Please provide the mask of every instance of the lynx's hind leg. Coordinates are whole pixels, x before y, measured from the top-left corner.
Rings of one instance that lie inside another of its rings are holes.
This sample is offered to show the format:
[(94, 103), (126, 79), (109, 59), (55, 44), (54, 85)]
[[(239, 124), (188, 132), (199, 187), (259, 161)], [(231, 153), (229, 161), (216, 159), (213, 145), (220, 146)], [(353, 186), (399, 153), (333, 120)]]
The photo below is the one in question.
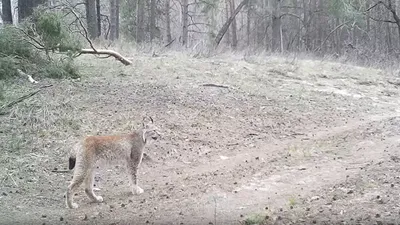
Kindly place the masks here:
[(95, 194), (93, 191), (93, 186), (94, 176), (93, 172), (94, 170), (94, 166), (92, 165), (88, 170), (85, 180), (85, 192), (91, 201), (99, 203), (103, 202), (103, 198), (100, 196), (95, 195)]
[(77, 189), (83, 182), (85, 178), (86, 174), (86, 168), (81, 165), (78, 165), (82, 163), (78, 163), (78, 164), (75, 168), (73, 178), (69, 186), (68, 187), (66, 195), (66, 203), (67, 207), (72, 209), (77, 208), (78, 208), (78, 204), (74, 203), (73, 200), (74, 193)]

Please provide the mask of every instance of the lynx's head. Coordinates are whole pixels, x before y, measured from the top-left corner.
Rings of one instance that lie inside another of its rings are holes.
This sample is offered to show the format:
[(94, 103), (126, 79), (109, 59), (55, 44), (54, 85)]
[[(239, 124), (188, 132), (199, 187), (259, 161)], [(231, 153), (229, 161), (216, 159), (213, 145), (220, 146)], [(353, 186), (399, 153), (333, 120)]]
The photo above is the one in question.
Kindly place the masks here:
[(145, 144), (149, 139), (157, 140), (160, 136), (161, 138), (161, 133), (160, 133), (158, 128), (154, 125), (154, 122), (152, 118), (150, 117), (144, 117), (143, 120), (143, 128), (142, 126), (143, 132), (143, 140)]

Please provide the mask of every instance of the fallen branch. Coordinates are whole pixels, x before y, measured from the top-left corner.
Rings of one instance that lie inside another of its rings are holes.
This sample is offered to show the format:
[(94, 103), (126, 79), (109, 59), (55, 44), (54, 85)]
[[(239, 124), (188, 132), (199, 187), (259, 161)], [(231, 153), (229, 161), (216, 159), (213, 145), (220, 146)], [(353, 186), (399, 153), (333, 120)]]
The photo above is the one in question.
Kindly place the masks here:
[(29, 98), (35, 95), (43, 89), (49, 87), (53, 86), (51, 85), (46, 85), (39, 88), (39, 89), (35, 91), (22, 96), (17, 99), (16, 100), (9, 103), (1, 107), (0, 108), (0, 115), (3, 115), (7, 113), (4, 110), (7, 108), (9, 108)]
[(20, 187), (18, 185), (12, 176), (12, 174), (8, 174), (8, 175), (11, 179), (15, 185), (16, 187)]
[(50, 172), (59, 173), (69, 173), (72, 171), (68, 170), (53, 170)]
[(164, 48), (166, 48), (170, 46), (175, 40), (174, 38), (173, 40), (169, 42), (169, 43), (164, 46)]
[(116, 59), (121, 62), (125, 65), (131, 65), (132, 63), (131, 61), (124, 57), (120, 54), (117, 52), (110, 50), (105, 50), (99, 49), (101, 50), (87, 49), (82, 49), (81, 51), (80, 49), (80, 54), (86, 54), (103, 55), (107, 55), (112, 56)]
[(396, 86), (400, 86), (400, 81), (397, 80), (393, 81), (391, 80), (387, 80), (388, 83)]
[(225, 88), (229, 88), (229, 86), (214, 84), (210, 84), (212, 83), (208, 84), (202, 84), (202, 86), (208, 87), (212, 87)]

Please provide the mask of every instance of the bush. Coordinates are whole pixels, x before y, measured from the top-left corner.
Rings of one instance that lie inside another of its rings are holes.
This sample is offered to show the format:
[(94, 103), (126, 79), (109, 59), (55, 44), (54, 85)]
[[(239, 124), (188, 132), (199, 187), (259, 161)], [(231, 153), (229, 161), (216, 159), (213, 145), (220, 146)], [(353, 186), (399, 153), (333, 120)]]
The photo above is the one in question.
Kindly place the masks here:
[(30, 59), (34, 58), (36, 52), (32, 45), (27, 41), (25, 36), (23, 32), (11, 26), (5, 26), (4, 28), (0, 29), (0, 57), (14, 56), (18, 56), (18, 57)]
[(69, 59), (65, 61), (59, 61), (49, 64), (45, 67), (44, 67), (38, 72), (40, 73), (44, 76), (51, 78), (61, 79), (62, 78), (67, 78), (69, 77), (75, 79), (80, 77), (80, 75), (77, 69), (73, 64), (72, 60)]
[[(53, 78), (65, 78), (70, 77), (75, 78), (79, 77), (79, 73), (77, 69), (73, 64), (73, 60), (72, 56), (81, 48), (80, 42), (72, 36), (71, 32), (68, 32), (62, 18), (58, 13), (42, 11), (36, 11), (30, 20), (26, 21), (18, 28), (11, 26), (6, 26), (0, 29), (0, 79), (6, 79), (18, 76), (17, 68), (29, 74)], [(52, 52), (62, 52), (64, 56), (56, 55)]]
[(4, 87), (2, 82), (0, 82), (0, 102), (4, 100), (5, 98), (4, 91)]
[(0, 79), (4, 79), (17, 76), (18, 75), (17, 71), (18, 67), (18, 60), (13, 57), (9, 56), (5, 56), (7, 57), (0, 57)]

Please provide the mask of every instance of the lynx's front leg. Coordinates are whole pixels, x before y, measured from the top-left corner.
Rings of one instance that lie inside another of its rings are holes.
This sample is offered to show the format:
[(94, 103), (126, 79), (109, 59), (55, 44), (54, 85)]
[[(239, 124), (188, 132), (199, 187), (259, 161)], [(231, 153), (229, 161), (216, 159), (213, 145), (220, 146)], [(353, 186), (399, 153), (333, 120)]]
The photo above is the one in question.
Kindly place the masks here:
[(144, 192), (144, 190), (138, 186), (138, 182), (137, 173), (139, 165), (138, 164), (133, 162), (130, 159), (129, 162), (127, 164), (128, 168), (127, 170), (129, 174), (128, 174), (131, 185), (132, 191), (133, 194), (136, 195), (140, 194)]

